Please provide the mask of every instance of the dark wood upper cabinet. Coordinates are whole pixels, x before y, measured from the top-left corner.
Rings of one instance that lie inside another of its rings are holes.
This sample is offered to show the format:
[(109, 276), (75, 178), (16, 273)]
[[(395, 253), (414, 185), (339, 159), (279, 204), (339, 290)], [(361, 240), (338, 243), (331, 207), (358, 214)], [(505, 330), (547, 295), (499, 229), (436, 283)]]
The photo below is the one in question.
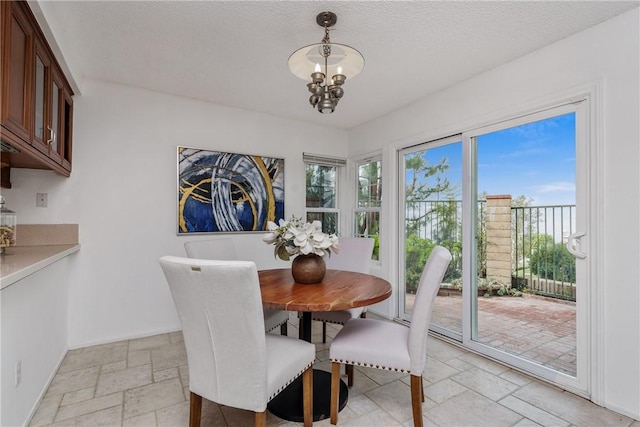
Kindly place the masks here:
[(34, 17), (27, 3), (23, 1), (2, 1), (0, 5), (2, 14), (1, 73), (2, 96), (1, 127), (2, 148), (3, 187), (11, 187), (7, 180), (8, 174), (5, 168), (17, 167), (53, 170), (68, 177), (71, 173), (73, 113), (73, 92)]

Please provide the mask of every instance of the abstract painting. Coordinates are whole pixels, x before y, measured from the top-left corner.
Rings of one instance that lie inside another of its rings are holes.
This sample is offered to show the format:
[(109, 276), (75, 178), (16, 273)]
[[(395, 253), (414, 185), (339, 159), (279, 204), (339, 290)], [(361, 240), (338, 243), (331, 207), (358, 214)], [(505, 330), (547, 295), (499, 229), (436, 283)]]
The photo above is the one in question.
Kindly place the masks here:
[(284, 215), (284, 159), (197, 149), (178, 146), (178, 234), (224, 232), (245, 232), (266, 230), (268, 221), (278, 222)]

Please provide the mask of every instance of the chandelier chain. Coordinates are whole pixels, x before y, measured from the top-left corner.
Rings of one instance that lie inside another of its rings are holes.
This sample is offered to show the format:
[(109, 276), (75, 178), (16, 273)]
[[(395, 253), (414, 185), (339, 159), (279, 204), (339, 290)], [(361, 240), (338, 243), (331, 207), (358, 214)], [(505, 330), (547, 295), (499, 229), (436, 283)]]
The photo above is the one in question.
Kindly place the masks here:
[(329, 29), (325, 24), (325, 35), (322, 40), (323, 50), (322, 55), (326, 58), (330, 56), (331, 54), (331, 45), (329, 33)]

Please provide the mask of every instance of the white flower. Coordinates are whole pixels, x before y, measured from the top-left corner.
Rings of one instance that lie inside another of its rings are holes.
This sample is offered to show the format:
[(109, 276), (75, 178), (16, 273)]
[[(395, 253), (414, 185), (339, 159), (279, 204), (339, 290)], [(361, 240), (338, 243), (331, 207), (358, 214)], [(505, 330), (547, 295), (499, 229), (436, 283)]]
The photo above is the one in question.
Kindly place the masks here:
[(288, 260), (292, 256), (300, 254), (309, 254), (313, 253), (320, 256), (328, 255), (332, 251), (337, 252), (338, 248), (338, 237), (334, 234), (327, 234), (322, 232), (322, 224), (319, 220), (311, 223), (303, 223), (301, 219), (294, 216), (288, 221), (280, 219), (278, 225), (271, 221), (267, 222), (267, 232), (262, 239), (266, 244), (274, 244), (274, 255), (284, 260)]

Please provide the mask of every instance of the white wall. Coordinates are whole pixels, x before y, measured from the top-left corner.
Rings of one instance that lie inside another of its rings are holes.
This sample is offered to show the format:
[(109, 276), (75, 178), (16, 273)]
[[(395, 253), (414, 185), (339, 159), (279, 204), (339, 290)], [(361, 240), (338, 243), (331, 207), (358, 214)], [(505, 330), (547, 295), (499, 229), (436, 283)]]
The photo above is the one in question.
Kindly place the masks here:
[[(184, 256), (183, 242), (187, 240), (208, 238), (212, 236), (176, 236), (176, 162), (178, 145), (239, 153), (266, 155), (285, 159), (285, 215), (303, 215), (305, 195), (305, 176), (302, 152), (346, 156), (347, 148), (346, 132), (138, 89), (95, 81), (87, 81), (82, 96), (75, 98), (73, 169), (71, 177), (67, 179), (46, 171), (12, 169), (12, 189), (3, 192), (11, 209), (17, 211), (19, 223), (79, 223), (81, 250), (77, 253), (71, 269), (69, 288), (69, 347), (76, 347), (179, 329), (179, 320), (157, 259), (165, 254)], [(257, 261), (258, 267), (283, 266), (282, 261), (274, 260), (272, 248), (261, 241), (262, 233), (232, 234), (239, 252)], [(49, 208), (35, 208), (35, 192), (49, 192)]]
[[(601, 247), (596, 248), (596, 262), (600, 272), (595, 294), (600, 296), (594, 307), (603, 318), (601, 339), (605, 346), (596, 350), (601, 359), (602, 383), (596, 397), (605, 406), (640, 419), (640, 329), (639, 242), (640, 232), (639, 191), (639, 120), (640, 114), (639, 59), (639, 8), (619, 17), (443, 91), (414, 104), (352, 130), (349, 134), (350, 156), (356, 156), (380, 148), (384, 149), (384, 192), (395, 197), (395, 149), (460, 132), (484, 124), (489, 124), (523, 109), (575, 91), (576, 87), (596, 87), (597, 97), (594, 104), (597, 109), (597, 159), (602, 169), (595, 179), (603, 194), (592, 194), (602, 218), (594, 218), (603, 238)], [(394, 203), (386, 203), (384, 215), (387, 219), (383, 225), (381, 240), (395, 241), (394, 219), (396, 215)], [(393, 258), (383, 252), (385, 276), (395, 277), (396, 267)]]
[[(27, 424), (45, 390), (67, 352), (67, 285), (69, 260), (74, 256), (64, 258), (12, 284), (1, 291), (0, 298), (2, 316), (1, 331), (1, 380), (0, 426), (21, 426)], [(17, 362), (21, 362), (21, 382), (15, 386), (15, 367)]]

